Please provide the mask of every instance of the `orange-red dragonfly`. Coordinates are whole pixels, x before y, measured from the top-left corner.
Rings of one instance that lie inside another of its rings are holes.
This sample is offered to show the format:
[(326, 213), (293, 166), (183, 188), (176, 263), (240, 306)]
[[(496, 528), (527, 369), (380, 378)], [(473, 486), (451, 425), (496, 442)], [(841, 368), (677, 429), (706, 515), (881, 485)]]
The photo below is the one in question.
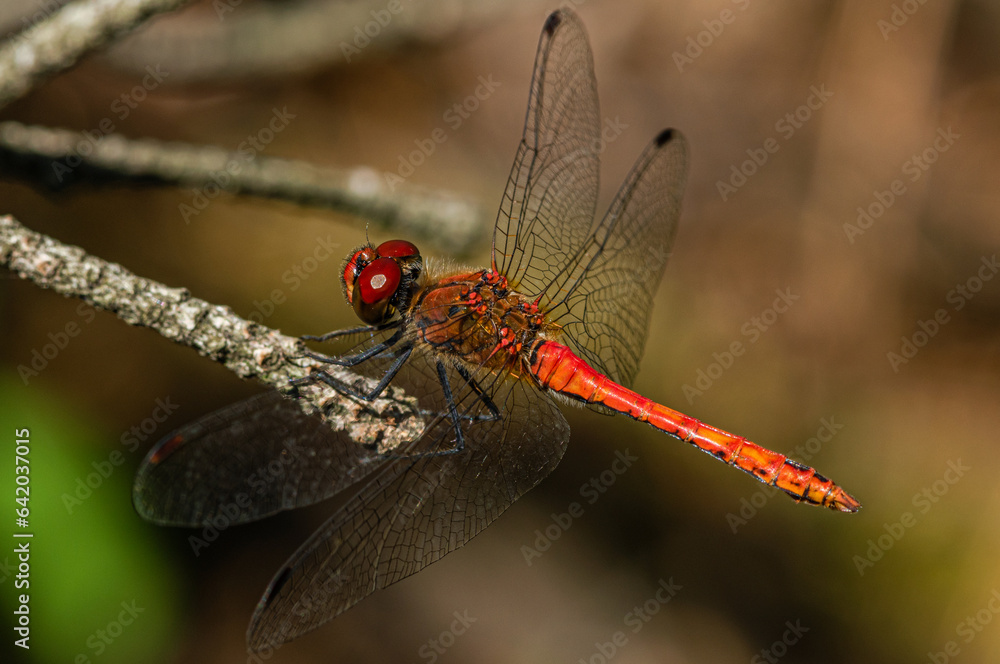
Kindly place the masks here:
[(271, 392), (222, 410), (184, 428), (155, 447), (138, 472), (134, 494), (140, 515), (160, 523), (191, 526), (243, 522), (325, 499), (355, 484), (361, 488), (285, 563), (261, 599), (247, 634), (253, 649), (278, 645), (322, 624), (374, 591), (412, 574), (466, 543), (555, 468), (566, 448), (570, 429), (554, 400), (556, 396), (634, 418), (689, 443), (801, 501), (846, 512), (856, 512), (860, 503), (831, 481), (809, 468), (737, 436), (704, 424), (631, 391), (646, 336), (652, 298), (675, 235), (688, 161), (686, 141), (676, 130), (664, 130), (646, 147), (602, 220), (594, 221), (601, 130), (590, 46), (578, 17), (561, 9), (546, 20), (536, 56), (526, 122), (494, 230), (491, 267), (464, 271), (423, 259), (415, 245), (401, 239), (360, 247), (346, 260), (342, 276), (345, 297), (366, 326), (307, 339), (355, 339), (349, 350), (335, 357), (308, 351), (308, 356), (330, 365), (354, 367), (374, 388), (345, 383), (326, 371), (315, 372), (298, 384), (322, 382), (362, 402), (378, 398), (391, 383), (417, 399), (428, 424), (407, 442), (388, 446), (378, 438), (361, 444), (302, 413), (296, 404)]

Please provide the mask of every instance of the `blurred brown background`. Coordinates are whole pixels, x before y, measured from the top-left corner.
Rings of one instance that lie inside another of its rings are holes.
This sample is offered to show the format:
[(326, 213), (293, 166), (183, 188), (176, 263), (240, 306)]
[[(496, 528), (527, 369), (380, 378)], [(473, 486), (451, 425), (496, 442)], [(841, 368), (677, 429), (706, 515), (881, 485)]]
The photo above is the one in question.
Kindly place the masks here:
[[(996, 662), (1000, 656), (1000, 497), (997, 454), (1000, 279), (995, 279), (1000, 207), (1000, 5), (990, 1), (591, 1), (575, 5), (591, 36), (603, 116), (624, 128), (602, 156), (602, 200), (607, 202), (646, 142), (664, 125), (682, 129), (691, 144), (692, 166), (678, 240), (657, 300), (637, 389), (666, 404), (818, 467), (865, 503), (858, 515), (835, 514), (801, 505), (634, 421), (570, 409), (573, 440), (559, 469), (464, 549), (273, 654), (273, 662), (315, 662)], [(130, 478), (149, 446), (170, 429), (258, 390), (190, 351), (17, 279), (0, 280), (0, 332), (4, 425), (33, 427), (38, 525), (62, 523), (37, 541), (36, 580), (36, 661), (243, 662), (244, 632), (254, 605), (275, 570), (329, 512), (322, 506), (224, 532), (201, 556), (192, 556), (187, 532), (149, 527), (130, 511)], [(402, 3), (401, 19), (346, 62), (339, 41), (327, 43), (327, 54), (278, 71), (185, 72), (182, 61), (196, 34), (207, 49), (246, 12), (293, 10), (304, 3), (246, 1), (204, 3), (150, 22), (146, 49), (93, 55), (4, 111), (4, 118), (91, 132), (108, 116), (122, 135), (214, 144), (231, 150), (268, 123), (275, 107), (295, 116), (260, 154), (389, 172), (438, 127), (448, 136), (407, 181), (474, 195), (489, 210), (497, 206), (520, 133), (538, 32), (552, 3)], [(286, 277), (327, 237), (345, 254), (364, 239), (365, 220), (284, 203), (222, 195), (186, 224), (178, 210), (195, 196), (189, 188), (127, 186), (72, 188), (57, 194), (10, 179), (0, 183), (1, 208), (28, 226), (247, 316), (277, 288), (288, 297), (265, 322), (290, 334), (317, 333), (354, 324), (339, 291), (339, 255), (298, 281)], [(575, 501), (585, 513), (528, 566), (522, 550)], [(82, 329), (28, 384), (17, 371), (72, 320)], [(80, 506), (63, 499), (115, 449), (126, 461)], [(619, 449), (639, 459), (591, 504), (580, 487), (610, 468)], [(117, 101), (156, 63), (171, 74), (123, 117)], [(501, 83), (456, 129), (444, 113), (476, 91), (482, 76)], [(91, 638), (120, 617), (120, 602), (133, 600), (146, 611), (109, 643)], [(680, 589), (645, 622), (634, 611), (656, 595), (661, 580)], [(24, 1), (4, 10), (9, 32), (44, 5)], [(121, 437), (145, 422), (150, 432), (132, 453)], [(735, 341), (745, 350), (721, 371), (712, 366)], [(770, 312), (777, 290), (797, 297), (785, 313)], [(158, 399), (178, 406), (167, 422), (154, 422)], [(269, 42), (264, 32), (258, 50), (280, 57), (288, 45)], [(458, 636), (451, 631), (456, 613), (476, 619)], [(485, 241), (461, 260), (485, 263)], [(46, 449), (65, 469), (46, 476)], [(394, 234), (372, 229), (376, 243)]]

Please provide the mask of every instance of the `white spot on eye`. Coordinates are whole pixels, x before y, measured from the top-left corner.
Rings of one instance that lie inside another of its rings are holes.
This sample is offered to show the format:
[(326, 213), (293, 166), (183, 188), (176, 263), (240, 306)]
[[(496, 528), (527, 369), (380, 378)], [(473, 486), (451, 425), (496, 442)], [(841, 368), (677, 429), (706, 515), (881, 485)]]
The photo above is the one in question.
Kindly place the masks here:
[(383, 287), (387, 281), (386, 276), (382, 274), (377, 274), (372, 277), (370, 284), (373, 289), (379, 289)]

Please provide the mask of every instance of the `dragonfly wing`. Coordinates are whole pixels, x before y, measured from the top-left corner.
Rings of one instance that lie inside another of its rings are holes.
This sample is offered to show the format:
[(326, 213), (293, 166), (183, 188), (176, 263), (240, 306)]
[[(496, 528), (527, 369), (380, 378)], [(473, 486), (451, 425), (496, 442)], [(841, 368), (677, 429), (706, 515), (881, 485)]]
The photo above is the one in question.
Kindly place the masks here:
[[(333, 496), (368, 474), (385, 458), (374, 448), (359, 444), (346, 431), (336, 431), (317, 417), (305, 414), (295, 402), (270, 390), (207, 415), (169, 434), (151, 450), (138, 470), (133, 489), (133, 502), (138, 513), (146, 520), (163, 525), (199, 527), (224, 519), (231, 525), (257, 520), (280, 511), (309, 505)], [(392, 331), (382, 331), (365, 337), (352, 349), (356, 352), (384, 340)], [(395, 354), (391, 350), (382, 358), (373, 359), (371, 370), (378, 372)]]
[(493, 267), (508, 278), (509, 282), (525, 294), (540, 294), (558, 275), (560, 267), (582, 246), (593, 226), (599, 175), (600, 121), (592, 54), (583, 25), (573, 12), (565, 9), (553, 12), (546, 21), (537, 50), (524, 129), (498, 215), (493, 242)]
[(590, 365), (620, 384), (630, 386), (634, 380), (646, 339), (653, 296), (662, 276), (676, 233), (688, 164), (688, 145), (679, 131), (667, 129), (660, 133), (645, 149), (618, 192), (607, 213), (586, 241), (581, 251), (570, 259), (563, 268), (561, 279), (549, 285), (545, 295), (550, 298), (549, 319), (563, 325), (566, 344)]
[[(448, 454), (423, 454), (390, 462), (370, 477), (370, 481), (299, 548), (275, 576), (257, 608), (248, 631), (248, 645), (255, 650), (284, 643), (337, 616), (368, 595), (418, 571), (465, 544), (557, 466), (569, 436), (569, 427), (553, 400), (526, 381), (486, 376), (474, 377), (502, 415), (499, 419), (478, 420), (476, 403), (484, 403), (452, 367), (447, 372), (460, 411), (469, 417), (462, 426), (467, 430), (465, 449)], [(436, 441), (454, 440), (448, 434), (454, 423), (444, 416), (429, 433)], [(423, 370), (431, 371), (427, 361)]]
[(661, 276), (674, 238), (687, 169), (687, 145), (678, 131), (666, 130), (650, 143), (624, 183), (605, 217), (597, 224), (593, 214), (598, 188), (599, 154), (601, 150), (600, 122), (591, 51), (583, 26), (572, 10), (561, 9), (551, 14), (542, 32), (536, 56), (524, 131), (498, 215), (494, 236), (494, 266), (520, 291), (539, 300), (540, 307), (565, 328), (567, 345), (593, 366), (624, 386), (633, 383), (646, 337), (652, 296)]
[(269, 391), (214, 412), (176, 431), (153, 448), (139, 469), (133, 491), (135, 508), (144, 519), (163, 525), (201, 527), (221, 518), (231, 525), (257, 520), (280, 511), (309, 505), (334, 495), (370, 472), (379, 461), (377, 452), (359, 445), (342, 432), (335, 432), (319, 418), (306, 415), (297, 404), (274, 391)]

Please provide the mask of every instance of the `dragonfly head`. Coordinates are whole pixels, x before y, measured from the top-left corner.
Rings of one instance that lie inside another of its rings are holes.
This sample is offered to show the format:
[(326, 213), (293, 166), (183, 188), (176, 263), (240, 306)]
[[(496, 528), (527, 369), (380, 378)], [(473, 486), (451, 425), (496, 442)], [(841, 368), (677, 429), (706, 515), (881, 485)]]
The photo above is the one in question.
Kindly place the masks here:
[(389, 321), (397, 311), (408, 303), (413, 287), (422, 269), (422, 259), (416, 246), (406, 240), (391, 240), (376, 246), (366, 244), (353, 251), (344, 264), (342, 278), (345, 297), (361, 320), (371, 325), (376, 325)]

